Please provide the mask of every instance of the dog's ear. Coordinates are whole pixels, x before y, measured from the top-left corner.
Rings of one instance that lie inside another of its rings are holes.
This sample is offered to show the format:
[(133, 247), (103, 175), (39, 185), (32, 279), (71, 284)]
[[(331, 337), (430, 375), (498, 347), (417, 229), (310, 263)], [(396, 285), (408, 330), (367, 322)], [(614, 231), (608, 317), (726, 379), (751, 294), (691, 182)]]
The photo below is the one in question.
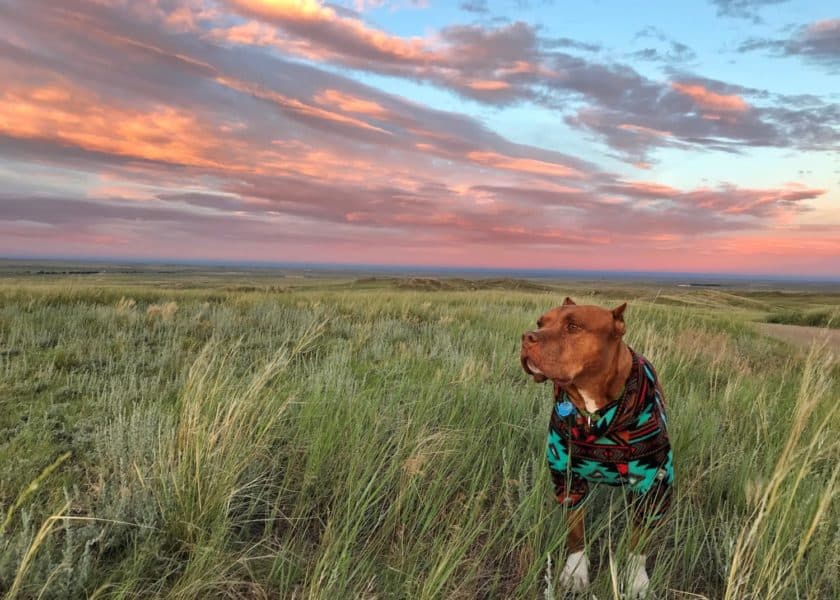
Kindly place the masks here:
[(571, 298), (567, 296), (564, 300), (562, 305), (565, 306), (572, 305), (576, 305), (576, 304)]
[(614, 334), (619, 337), (624, 335), (626, 328), (623, 315), (628, 303), (625, 302), (611, 311), (613, 316)]

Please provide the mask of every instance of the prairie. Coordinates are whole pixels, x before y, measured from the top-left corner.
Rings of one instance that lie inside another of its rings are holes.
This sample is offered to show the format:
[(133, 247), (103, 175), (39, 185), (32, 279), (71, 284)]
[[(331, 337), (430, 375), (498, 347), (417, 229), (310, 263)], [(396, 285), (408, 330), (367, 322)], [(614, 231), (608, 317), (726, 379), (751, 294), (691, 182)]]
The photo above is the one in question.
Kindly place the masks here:
[[(171, 273), (9, 273), (0, 280), (0, 592), (9, 598), (566, 598), (555, 577), (564, 557), (565, 519), (553, 501), (543, 453), (552, 393), (527, 379), (517, 362), (519, 337), (543, 310), (570, 294), (578, 302), (610, 306), (627, 300), (628, 343), (656, 364), (665, 388), (677, 479), (673, 508), (648, 551), (654, 598), (840, 598), (840, 431), (838, 363), (825, 343), (799, 348), (762, 334), (757, 323), (779, 314), (826, 314), (840, 306), (837, 290), (791, 292), (646, 286), (627, 283), (411, 278), (329, 278), (179, 271)], [(604, 489), (593, 495), (587, 523), (596, 596), (615, 598), (627, 544), (622, 493)]]

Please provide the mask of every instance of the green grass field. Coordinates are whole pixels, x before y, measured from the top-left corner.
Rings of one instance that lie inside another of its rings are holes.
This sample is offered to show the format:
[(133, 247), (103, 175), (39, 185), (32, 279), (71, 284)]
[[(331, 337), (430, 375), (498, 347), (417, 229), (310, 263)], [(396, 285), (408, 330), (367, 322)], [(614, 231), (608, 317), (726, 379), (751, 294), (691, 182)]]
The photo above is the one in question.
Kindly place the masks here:
[[(674, 506), (648, 550), (654, 598), (840, 598), (840, 409), (840, 367), (827, 349), (804, 351), (760, 334), (754, 323), (782, 312), (837, 311), (840, 294), (824, 290), (808, 293), (643, 287), (625, 284), (444, 280), (335, 279), (126, 273), (105, 275), (8, 275), (0, 281), (0, 593), (9, 598), (564, 598), (556, 577), (564, 559), (564, 517), (553, 501), (544, 454), (551, 392), (526, 378), (518, 363), (518, 338), (540, 313), (569, 294), (579, 302), (610, 306), (627, 300), (628, 342), (656, 365), (665, 387), (677, 478)], [(593, 495), (587, 523), (596, 597), (613, 599), (627, 544), (623, 496), (606, 488)]]

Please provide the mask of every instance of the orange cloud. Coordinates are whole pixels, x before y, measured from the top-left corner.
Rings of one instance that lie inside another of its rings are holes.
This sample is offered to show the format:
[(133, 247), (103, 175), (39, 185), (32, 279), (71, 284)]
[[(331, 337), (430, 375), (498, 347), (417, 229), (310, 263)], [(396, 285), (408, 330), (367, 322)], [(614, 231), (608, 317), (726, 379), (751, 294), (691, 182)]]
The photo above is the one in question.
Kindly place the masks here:
[(496, 69), (494, 73), (498, 76), (505, 76), (538, 72), (541, 71), (541, 67), (535, 65), (523, 60), (516, 60), (512, 66), (500, 68)]
[(217, 28), (210, 30), (209, 36), (216, 39), (221, 39), (237, 44), (267, 46), (276, 44), (278, 40), (276, 32), (274, 28), (266, 24), (251, 20), (245, 23), (225, 28)]
[(85, 90), (58, 83), (30, 88), (12, 88), (0, 93), (0, 132), (13, 137), (49, 139), (76, 146), (88, 150), (187, 165), (227, 168), (224, 162), (213, 159), (214, 151), (224, 146), (214, 134), (210, 124), (200, 122), (196, 116), (171, 106), (157, 105), (149, 110), (130, 109), (104, 105), (96, 96)]
[[(556, 79), (560, 74), (534, 62), (504, 56), (494, 59), (494, 42), (505, 47), (507, 37), (513, 44), (520, 43), (528, 27), (519, 22), (493, 31), (474, 26), (467, 36), (480, 35), (474, 39), (459, 39), (458, 35), (441, 32), (428, 37), (403, 38), (368, 26), (363, 20), (342, 15), (330, 6), (318, 0), (225, 0), (239, 15), (256, 20), (242, 24), (218, 27), (208, 32), (208, 37), (236, 44), (268, 46), (315, 61), (324, 62), (333, 61), (365, 70), (377, 70), (379, 63), (388, 64), (388, 74), (410, 75), (415, 78), (436, 80), (443, 84), (463, 91), (488, 92), (506, 92), (514, 96), (520, 93), (514, 88), (518, 85), (505, 79), (527, 74)], [(458, 65), (470, 56), (469, 61), (485, 63), (483, 68), (467, 74)], [(278, 28), (288, 35), (277, 35)]]
[(232, 4), (241, 6), (257, 13), (265, 14), (277, 17), (312, 21), (327, 20), (336, 18), (336, 12), (330, 8), (324, 8), (318, 0), (231, 0)]
[[(332, 152), (325, 148), (279, 143), (270, 148), (255, 146), (247, 140), (244, 123), (212, 123), (202, 120), (198, 115), (165, 105), (155, 105), (147, 110), (108, 105), (91, 92), (65, 83), (53, 83), (30, 88), (17, 87), (0, 92), (0, 133), (17, 138), (49, 140), (91, 151), (183, 165), (270, 175), (280, 172), (314, 177), (323, 180), (362, 182), (370, 181), (375, 174), (384, 179), (406, 177), (409, 172), (404, 173), (358, 158)], [(311, 118), (389, 134), (361, 120), (305, 103), (262, 88), (220, 78), (219, 83), (276, 103), (288, 110)], [(357, 112), (384, 110), (378, 104), (336, 92), (322, 96)]]
[(680, 190), (666, 185), (653, 182), (639, 181), (630, 181), (614, 189), (620, 189), (621, 192), (631, 196), (654, 197), (662, 198), (675, 197), (682, 193)]
[(332, 152), (328, 150), (316, 148), (301, 143), (291, 144), (280, 142), (273, 144), (274, 148), (259, 153), (255, 158), (255, 173), (273, 176), (284, 173), (308, 177), (322, 182), (367, 184), (377, 180), (388, 180), (397, 174), (386, 165)]
[(315, 61), (324, 61), (342, 58), (340, 54), (332, 51), (324, 45), (313, 43), (306, 39), (300, 38), (281, 37), (277, 35), (277, 30), (274, 26), (254, 20), (251, 20), (243, 24), (226, 27), (217, 27), (209, 30), (206, 35), (210, 39), (234, 44), (272, 47), (283, 52)]
[(298, 114), (373, 131), (391, 136), (390, 132), (370, 124), (365, 121), (316, 107), (255, 84), (224, 77), (216, 77), (215, 82), (230, 88), (276, 104), (285, 109)]
[(818, 33), (818, 34), (835, 32), (840, 29), (840, 19), (834, 18), (836, 19), (827, 19), (816, 21), (808, 26), (808, 31), (814, 33)]
[[(739, 214), (755, 212), (763, 207), (778, 207), (785, 204), (791, 204), (805, 200), (815, 199), (825, 194), (828, 190), (816, 188), (808, 188), (800, 184), (795, 183), (789, 185), (782, 189), (762, 190), (753, 191), (750, 200), (740, 205), (729, 206), (722, 212), (733, 214)], [(777, 217), (784, 219), (790, 216), (784, 212), (780, 212)]]
[(618, 127), (620, 129), (653, 137), (669, 137), (673, 135), (671, 131), (665, 131), (647, 127), (631, 124), (622, 123)]
[(376, 102), (364, 99), (332, 89), (328, 89), (315, 96), (315, 101), (320, 104), (334, 106), (345, 112), (349, 112), (378, 117), (385, 117), (388, 113), (386, 109)]
[(575, 169), (560, 164), (531, 159), (511, 157), (493, 152), (481, 152), (477, 151), (466, 154), (469, 160), (482, 165), (506, 170), (569, 178), (582, 178), (584, 174)]
[(409, 62), (423, 62), (433, 57), (424, 40), (418, 38), (406, 39), (389, 35), (383, 32), (369, 27), (362, 21), (354, 18), (340, 16), (332, 8), (322, 5), (318, 0), (227, 0), (227, 3), (247, 15), (273, 23), (290, 30), (298, 31), (304, 29), (310, 33), (316, 25), (324, 34), (330, 32), (352, 51), (364, 54), (370, 51), (376, 52), (388, 58)]
[(467, 83), (467, 86), (472, 89), (480, 91), (496, 91), (510, 88), (510, 84), (504, 81), (494, 80), (474, 80)]
[(697, 84), (684, 84), (676, 82), (671, 83), (672, 88), (678, 92), (691, 98), (695, 103), (700, 108), (712, 111), (728, 113), (735, 112), (746, 112), (750, 107), (739, 95), (726, 95), (713, 92), (701, 85)]

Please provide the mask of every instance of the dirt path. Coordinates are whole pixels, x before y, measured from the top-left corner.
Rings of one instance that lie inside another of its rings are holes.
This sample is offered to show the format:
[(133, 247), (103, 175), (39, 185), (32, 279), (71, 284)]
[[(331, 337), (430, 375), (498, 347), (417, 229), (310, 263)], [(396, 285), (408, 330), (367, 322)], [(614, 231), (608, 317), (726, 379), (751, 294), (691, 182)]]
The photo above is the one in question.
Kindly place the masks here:
[(766, 335), (772, 336), (802, 347), (806, 349), (816, 340), (819, 343), (827, 338), (828, 342), (827, 346), (836, 356), (840, 356), (840, 330), (815, 327), (769, 323), (759, 323), (758, 326), (760, 331)]

